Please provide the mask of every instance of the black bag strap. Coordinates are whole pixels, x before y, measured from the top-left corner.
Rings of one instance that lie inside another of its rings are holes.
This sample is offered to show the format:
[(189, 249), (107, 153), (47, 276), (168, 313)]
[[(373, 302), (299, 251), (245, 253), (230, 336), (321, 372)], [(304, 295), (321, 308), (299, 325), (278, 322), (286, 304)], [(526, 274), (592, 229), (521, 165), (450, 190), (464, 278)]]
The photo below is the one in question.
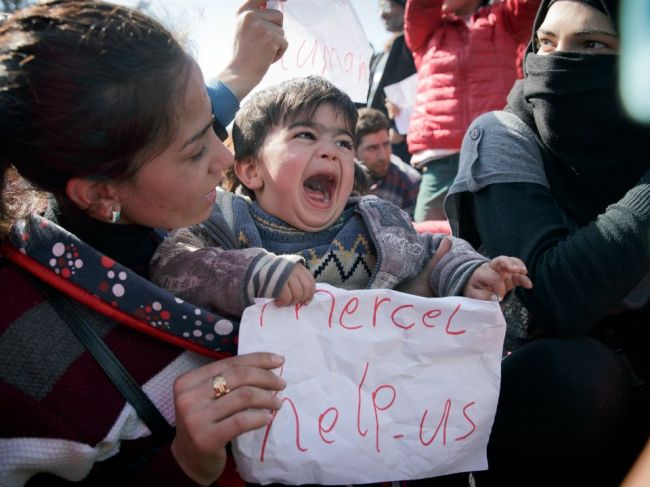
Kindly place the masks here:
[(37, 286), (44, 294), (57, 313), (75, 334), (80, 341), (87, 349), (128, 403), (132, 405), (140, 418), (147, 426), (157, 440), (170, 440), (174, 435), (174, 429), (166, 420), (140, 386), (102, 339), (94, 328), (83, 319), (71, 303), (69, 298), (59, 291), (37, 279), (33, 278)]

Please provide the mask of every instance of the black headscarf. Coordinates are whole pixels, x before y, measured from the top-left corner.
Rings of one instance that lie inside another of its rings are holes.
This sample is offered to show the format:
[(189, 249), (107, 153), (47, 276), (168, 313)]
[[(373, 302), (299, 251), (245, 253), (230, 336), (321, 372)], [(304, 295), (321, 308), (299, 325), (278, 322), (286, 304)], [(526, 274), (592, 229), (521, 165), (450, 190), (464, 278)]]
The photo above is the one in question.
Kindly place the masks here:
[[(556, 0), (544, 0), (540, 6), (533, 28), (533, 38), (527, 49), (524, 70), (524, 79), (516, 82), (508, 97), (508, 109), (523, 120), (534, 131), (543, 154), (546, 174), (554, 197), (569, 215), (581, 225), (590, 222), (610, 204), (619, 200), (641, 177), (649, 167), (648, 147), (650, 142), (650, 130), (632, 121), (624, 111), (618, 95), (618, 55), (566, 52), (559, 52), (548, 55), (534, 54), (535, 33), (542, 23), (549, 8)], [(607, 14), (616, 26), (618, 7), (617, 0), (589, 0), (584, 2)]]

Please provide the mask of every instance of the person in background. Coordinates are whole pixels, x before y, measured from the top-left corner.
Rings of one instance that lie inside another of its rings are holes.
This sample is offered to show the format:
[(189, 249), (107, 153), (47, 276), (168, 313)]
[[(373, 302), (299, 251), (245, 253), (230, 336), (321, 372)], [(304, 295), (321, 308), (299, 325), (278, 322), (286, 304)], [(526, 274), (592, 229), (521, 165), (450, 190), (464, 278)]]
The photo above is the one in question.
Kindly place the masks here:
[[(392, 34), (382, 51), (373, 55), (370, 64), (370, 81), (367, 102), (367, 106), (381, 111), (388, 116), (387, 102), (384, 90), (385, 86), (395, 84), (416, 73), (413, 57), (404, 39), (404, 16), (406, 0), (379, 0), (381, 18), (386, 30)], [(411, 155), (408, 150), (405, 134), (398, 133), (391, 118), (390, 136), (392, 148), (392, 152), (409, 164)]]
[[(282, 357), (264, 353), (222, 358), (235, 352), (236, 323), (221, 320), (221, 331), (199, 337), (180, 318), (185, 313), (206, 326), (217, 316), (173, 297), (147, 280), (149, 258), (160, 241), (158, 228), (166, 229), (198, 223), (209, 215), (223, 170), (232, 164), (232, 157), (213, 131), (213, 112), (246, 94), (287, 47), (280, 12), (263, 9), (263, 0), (246, 0), (239, 9), (234, 58), (223, 75), (221, 93), (210, 102), (199, 67), (162, 25), (135, 10), (95, 0), (46, 1), (13, 13), (0, 27), (0, 305), (4, 311), (0, 317), (0, 484), (4, 486), (97, 485), (210, 485), (218, 479), (229, 486), (225, 444), (239, 434), (266, 425), (280, 404), (274, 394), (285, 386), (271, 370), (282, 365)], [(221, 127), (231, 120), (219, 117)]]
[[(525, 59), (525, 77), (512, 88), (506, 110), (485, 114), (473, 122), (463, 140), (459, 172), (445, 203), (454, 234), (467, 239), (487, 255), (509, 254), (520, 257), (528, 265), (535, 288), (516, 291), (507, 305), (508, 333), (512, 354), (504, 362), (557, 336), (552, 343), (592, 340), (601, 350), (556, 360), (561, 371), (549, 380), (566, 384), (566, 390), (583, 391), (582, 410), (549, 403), (548, 410), (561, 421), (584, 425), (581, 435), (566, 435), (539, 457), (550, 465), (564, 465), (573, 472), (574, 485), (617, 486), (649, 436), (650, 428), (647, 412), (650, 405), (650, 328), (650, 166), (645, 155), (650, 129), (631, 120), (622, 108), (618, 95), (619, 32), (617, 0), (546, 0), (541, 4)], [(503, 469), (528, 462), (529, 452), (519, 449), (516, 435), (495, 435), (494, 444), (500, 448), (489, 453), (490, 466)], [(596, 377), (584, 370), (601, 370)], [(609, 410), (603, 405), (610, 402), (617, 407)]]
[(517, 0), (497, 1), (489, 5), (483, 0), (407, 0), (405, 16), (405, 36), (407, 45), (413, 54), (418, 73), (416, 96), (407, 137), (409, 150), (412, 155), (411, 164), (422, 171), (423, 175), (414, 217), (416, 222), (428, 220), (444, 220), (443, 200), (458, 170), (458, 155), (463, 135), (471, 121), (483, 112), (504, 108), (509, 90), (520, 72), (521, 59), (518, 54), (528, 41), (532, 24), (540, 0)]
[(356, 158), (366, 168), (369, 178), (369, 186), (366, 194), (373, 194), (396, 205), (412, 217), (421, 179), (420, 173), (391, 152), (391, 146), (389, 138), (390, 122), (383, 112), (372, 108), (361, 108), (359, 114), (355, 134), (355, 152)]

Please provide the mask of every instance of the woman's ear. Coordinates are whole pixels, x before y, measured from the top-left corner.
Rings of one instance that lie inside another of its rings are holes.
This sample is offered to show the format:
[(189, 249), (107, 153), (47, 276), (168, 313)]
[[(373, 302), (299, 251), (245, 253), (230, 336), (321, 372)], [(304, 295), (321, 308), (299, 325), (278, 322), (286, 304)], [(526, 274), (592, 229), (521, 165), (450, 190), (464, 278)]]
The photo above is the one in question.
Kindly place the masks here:
[(237, 177), (246, 188), (253, 191), (260, 190), (263, 186), (263, 180), (258, 162), (253, 157), (249, 157), (241, 160), (236, 160), (233, 169)]
[(69, 200), (73, 202), (77, 207), (92, 217), (102, 221), (111, 221), (115, 209), (119, 210), (120, 206), (114, 187), (109, 182), (93, 180), (85, 178), (71, 178), (66, 185), (66, 194)]

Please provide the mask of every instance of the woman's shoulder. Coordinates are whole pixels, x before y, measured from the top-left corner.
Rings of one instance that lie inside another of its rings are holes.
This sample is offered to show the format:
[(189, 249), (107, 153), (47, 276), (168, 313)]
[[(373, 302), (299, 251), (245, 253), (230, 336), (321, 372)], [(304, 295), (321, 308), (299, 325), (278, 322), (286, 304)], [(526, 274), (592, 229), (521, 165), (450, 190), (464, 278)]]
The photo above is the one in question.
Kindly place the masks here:
[(541, 151), (534, 133), (523, 121), (513, 114), (505, 111), (492, 111), (477, 117), (469, 127), (464, 137), (461, 149), (458, 175), (455, 184), (454, 193), (461, 190), (475, 192), (490, 184), (507, 183), (534, 183), (548, 187)]

